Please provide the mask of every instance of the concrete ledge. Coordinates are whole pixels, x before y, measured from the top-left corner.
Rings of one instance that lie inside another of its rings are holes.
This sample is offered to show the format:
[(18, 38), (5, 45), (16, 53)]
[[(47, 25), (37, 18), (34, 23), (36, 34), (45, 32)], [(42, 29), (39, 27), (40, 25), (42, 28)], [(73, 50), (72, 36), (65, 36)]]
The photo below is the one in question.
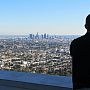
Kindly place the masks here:
[(72, 90), (72, 79), (71, 77), (59, 76), (50, 75), (38, 74), (28, 73), (22, 72), (8, 71), (0, 71), (0, 85), (3, 86), (13, 87), (25, 89), (32, 90)]

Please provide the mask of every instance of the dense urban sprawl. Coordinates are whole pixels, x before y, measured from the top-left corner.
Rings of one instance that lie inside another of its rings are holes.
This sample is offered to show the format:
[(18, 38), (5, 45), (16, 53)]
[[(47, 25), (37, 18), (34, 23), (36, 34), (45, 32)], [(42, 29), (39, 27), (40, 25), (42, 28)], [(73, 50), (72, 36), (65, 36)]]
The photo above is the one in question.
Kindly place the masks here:
[(44, 74), (57, 75), (68, 75), (66, 76), (72, 75), (72, 60), (70, 55), (70, 51), (69, 49), (71, 41), (75, 38), (71, 37), (73, 38), (66, 36), (56, 36), (54, 35), (50, 36), (46, 34), (39, 35), (38, 33), (35, 35), (31, 34), (27, 37), (21, 38), (22, 37), (10, 38), (6, 38), (0, 39), (0, 69), (3, 70), (11, 70), (25, 72), (40, 73)]

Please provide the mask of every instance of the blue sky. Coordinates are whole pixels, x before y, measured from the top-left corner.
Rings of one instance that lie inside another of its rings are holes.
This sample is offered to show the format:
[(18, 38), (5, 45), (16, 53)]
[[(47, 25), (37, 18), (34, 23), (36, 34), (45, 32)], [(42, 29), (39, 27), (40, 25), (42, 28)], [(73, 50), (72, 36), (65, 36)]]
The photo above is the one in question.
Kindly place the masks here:
[(85, 33), (86, 31), (84, 27), (85, 19), (85, 18), (90, 12), (90, 0), (0, 0), (0, 34), (18, 34), (16, 35), (23, 34), (27, 34), (31, 33), (36, 34), (37, 32), (41, 34), (41, 33), (56, 34), (76, 34), (81, 35)]

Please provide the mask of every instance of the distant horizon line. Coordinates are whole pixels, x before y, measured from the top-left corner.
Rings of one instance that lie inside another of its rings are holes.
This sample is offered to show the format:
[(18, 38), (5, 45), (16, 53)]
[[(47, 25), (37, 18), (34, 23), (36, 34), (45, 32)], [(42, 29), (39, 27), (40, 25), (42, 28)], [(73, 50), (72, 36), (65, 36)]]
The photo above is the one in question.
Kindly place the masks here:
[[(31, 35), (36, 35), (37, 33), (36, 34), (30, 33), (30, 34), (0, 34), (0, 36), (17, 36), (22, 35), (20, 36), (27, 35), (33, 34)], [(52, 35), (62, 35), (60, 36), (69, 35), (79, 35), (80, 36), (82, 34), (51, 34), (45, 33), (39, 34), (39, 32), (38, 35), (45, 35), (43, 34)]]

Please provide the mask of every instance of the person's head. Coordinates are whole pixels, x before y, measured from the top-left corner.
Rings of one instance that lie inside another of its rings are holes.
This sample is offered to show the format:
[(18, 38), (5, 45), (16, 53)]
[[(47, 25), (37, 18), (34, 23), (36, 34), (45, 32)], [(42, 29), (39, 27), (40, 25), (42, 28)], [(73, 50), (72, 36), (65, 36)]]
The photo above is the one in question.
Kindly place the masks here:
[(85, 28), (86, 28), (89, 33), (90, 31), (90, 13), (86, 18)]

